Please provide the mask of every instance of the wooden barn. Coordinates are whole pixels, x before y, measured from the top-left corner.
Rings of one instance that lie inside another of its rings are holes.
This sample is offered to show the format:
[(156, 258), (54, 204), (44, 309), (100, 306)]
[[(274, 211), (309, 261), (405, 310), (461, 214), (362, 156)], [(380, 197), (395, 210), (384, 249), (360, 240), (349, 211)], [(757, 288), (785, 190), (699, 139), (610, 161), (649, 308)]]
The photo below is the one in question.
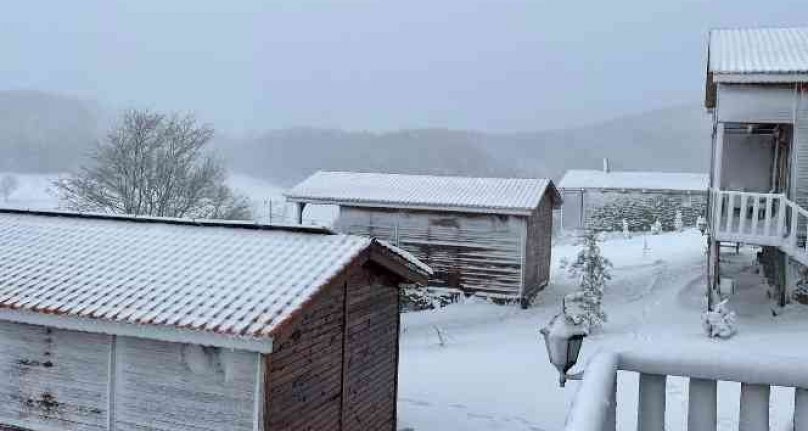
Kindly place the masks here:
[(381, 238), (407, 250), (434, 270), (431, 286), (458, 288), (464, 291), (500, 298), (521, 300), (523, 307), (548, 283), (551, 252), (552, 210), (560, 205), (561, 199), (552, 182), (546, 179), (509, 179), (343, 172), (318, 172), (286, 193), (287, 201), (298, 203), (298, 214), (302, 214), (307, 204), (324, 204), (340, 206), (334, 229), (342, 232)]
[(405, 252), (377, 240), (334, 233), (322, 228), (284, 227), (247, 224), (0, 210), (0, 375), (0, 430), (127, 430), (395, 430), (399, 320), (397, 287), (400, 283), (425, 282), (431, 270)]

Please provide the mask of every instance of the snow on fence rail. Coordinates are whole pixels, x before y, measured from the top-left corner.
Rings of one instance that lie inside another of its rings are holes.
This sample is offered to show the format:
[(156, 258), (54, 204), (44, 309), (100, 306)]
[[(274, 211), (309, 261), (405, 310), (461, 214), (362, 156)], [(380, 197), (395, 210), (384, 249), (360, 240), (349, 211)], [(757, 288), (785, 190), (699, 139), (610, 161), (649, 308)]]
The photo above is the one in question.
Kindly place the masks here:
[(612, 431), (616, 430), (617, 386), (617, 371), (639, 372), (639, 395), (637, 411), (637, 431), (663, 431), (665, 426), (666, 376), (688, 377), (690, 381), (687, 420), (687, 431), (715, 431), (717, 426), (717, 381), (741, 382), (739, 431), (760, 431), (769, 429), (769, 396), (771, 386), (794, 387), (795, 391), (793, 424), (795, 431), (808, 431), (808, 369), (804, 358), (746, 354), (742, 352), (728, 352), (721, 349), (701, 348), (672, 354), (648, 351), (602, 352), (594, 356), (586, 366), (583, 379), (570, 410), (565, 427), (565, 431)]

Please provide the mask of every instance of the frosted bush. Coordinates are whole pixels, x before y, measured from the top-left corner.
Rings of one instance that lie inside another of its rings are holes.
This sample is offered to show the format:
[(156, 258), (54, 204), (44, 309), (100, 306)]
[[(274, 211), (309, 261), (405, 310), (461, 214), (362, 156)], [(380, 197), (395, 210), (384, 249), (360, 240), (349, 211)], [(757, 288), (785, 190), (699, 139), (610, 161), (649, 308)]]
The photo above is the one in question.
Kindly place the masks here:
[(732, 337), (736, 332), (735, 322), (736, 316), (734, 312), (730, 310), (727, 304), (727, 300), (723, 300), (716, 305), (714, 310), (704, 312), (702, 316), (702, 321), (703, 327), (708, 336), (712, 338), (719, 338), (726, 339)]
[(677, 231), (682, 231), (684, 227), (684, 223), (682, 217), (682, 212), (679, 210), (677, 210), (675, 215), (674, 222), (674, 229)]
[(658, 235), (662, 230), (662, 225), (658, 218), (656, 219), (654, 223), (651, 225), (650, 230), (653, 235)]

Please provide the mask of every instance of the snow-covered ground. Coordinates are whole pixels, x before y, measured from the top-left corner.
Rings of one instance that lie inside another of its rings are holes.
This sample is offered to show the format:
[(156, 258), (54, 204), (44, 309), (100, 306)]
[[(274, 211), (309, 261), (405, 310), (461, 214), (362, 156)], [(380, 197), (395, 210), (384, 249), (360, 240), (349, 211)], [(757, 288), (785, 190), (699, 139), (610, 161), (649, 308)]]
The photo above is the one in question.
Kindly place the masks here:
[[(231, 174), (228, 178), (228, 183), (235, 191), (249, 197), (253, 214), (258, 221), (268, 223), (295, 223), (294, 208), (285, 202), (282, 188), (264, 180), (250, 176), (237, 174)], [(19, 186), (10, 196), (8, 202), (3, 202), (0, 197), (0, 207), (37, 210), (50, 210), (59, 208), (59, 200), (52, 187), (53, 181), (59, 178), (60, 174), (28, 174), (0, 172), (0, 178), (7, 174), (12, 175), (18, 179)], [(306, 224), (314, 224), (331, 225), (337, 214), (336, 206), (313, 205), (306, 208), (303, 221)]]
[[(400, 365), (399, 404), (400, 428), (417, 430), (562, 430), (568, 405), (579, 383), (571, 381), (565, 390), (558, 387), (556, 373), (547, 360), (544, 344), (537, 331), (560, 309), (560, 298), (576, 286), (558, 266), (561, 259), (575, 257), (578, 248), (571, 244), (559, 244), (553, 248), (553, 275), (550, 286), (541, 294), (535, 306), (527, 310), (475, 301), (452, 305), (441, 310), (404, 314)], [(738, 290), (730, 304), (738, 313), (738, 335), (727, 341), (708, 340), (703, 334), (700, 317), (703, 306), (706, 261), (704, 237), (694, 230), (681, 233), (672, 233), (646, 237), (648, 250), (643, 252), (643, 236), (626, 239), (615, 237), (602, 243), (603, 254), (614, 262), (613, 278), (606, 289), (605, 308), (610, 318), (602, 331), (585, 339), (581, 362), (604, 345), (615, 349), (649, 346), (672, 351), (717, 345), (744, 356), (757, 351), (808, 358), (808, 346), (795, 341), (808, 336), (808, 307), (792, 304), (779, 316), (773, 316), (766, 290), (754, 264), (754, 248), (744, 248), (738, 256), (728, 256), (722, 268), (738, 280)], [(620, 373), (618, 422), (621, 429), (636, 429), (637, 376), (632, 373)], [(667, 429), (686, 429), (687, 384), (685, 379), (669, 378)], [(724, 430), (737, 429), (739, 383), (721, 382), (719, 386), (719, 429)], [(790, 424), (793, 389), (776, 388), (773, 392), (772, 429), (785, 430)]]

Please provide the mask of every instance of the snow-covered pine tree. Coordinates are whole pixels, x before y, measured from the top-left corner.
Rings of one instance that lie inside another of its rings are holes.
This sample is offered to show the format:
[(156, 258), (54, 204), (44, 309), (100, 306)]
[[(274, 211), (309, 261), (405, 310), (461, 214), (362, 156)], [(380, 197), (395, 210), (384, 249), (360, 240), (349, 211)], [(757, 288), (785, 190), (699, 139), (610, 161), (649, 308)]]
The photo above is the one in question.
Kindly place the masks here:
[(684, 226), (681, 210), (677, 210), (675, 214), (674, 223), (674, 228), (675, 230), (680, 232), (683, 230)]
[(579, 290), (565, 297), (564, 314), (574, 324), (586, 324), (591, 330), (600, 327), (607, 317), (602, 308), (602, 301), (605, 284), (611, 278), (610, 274), (611, 262), (601, 255), (597, 233), (589, 229), (584, 233), (582, 246), (575, 261), (570, 264), (568, 270), (571, 276), (579, 279)]

